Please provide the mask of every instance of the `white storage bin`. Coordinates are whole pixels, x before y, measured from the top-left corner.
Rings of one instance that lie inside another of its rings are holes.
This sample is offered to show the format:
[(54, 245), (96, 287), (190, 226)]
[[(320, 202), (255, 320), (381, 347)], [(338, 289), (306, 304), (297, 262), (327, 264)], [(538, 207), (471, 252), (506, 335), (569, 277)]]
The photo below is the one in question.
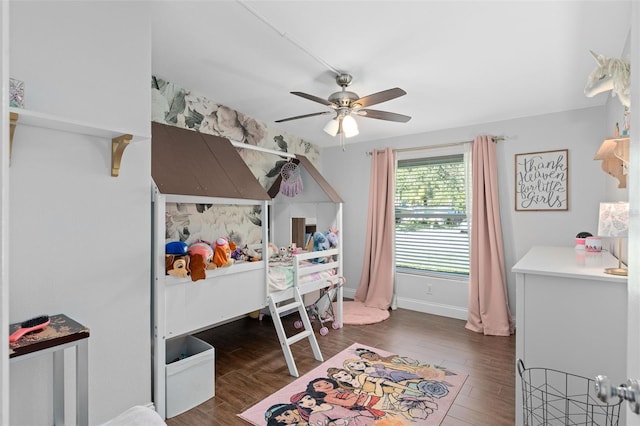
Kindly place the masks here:
[(215, 389), (214, 348), (207, 343), (192, 336), (189, 335), (167, 340), (166, 347), (166, 417), (170, 418), (180, 414), (206, 401), (215, 395)]

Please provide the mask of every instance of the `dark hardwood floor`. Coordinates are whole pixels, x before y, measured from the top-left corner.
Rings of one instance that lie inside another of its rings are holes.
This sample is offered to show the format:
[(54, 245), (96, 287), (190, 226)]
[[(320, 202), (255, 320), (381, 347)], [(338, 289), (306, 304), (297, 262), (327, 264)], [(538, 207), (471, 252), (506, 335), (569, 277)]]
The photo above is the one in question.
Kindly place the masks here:
[[(377, 324), (362, 326), (348, 325), (339, 330), (330, 330), (329, 334), (323, 337), (316, 333), (324, 358), (328, 359), (353, 343), (357, 342), (398, 354), (441, 365), (454, 371), (467, 372), (469, 376), (443, 422), (442, 426), (513, 426), (515, 422), (515, 337), (489, 337), (465, 330), (465, 321), (399, 309), (391, 312), (389, 319)], [(249, 425), (236, 415), (294, 380), (289, 374), (272, 321), (268, 316), (261, 321), (247, 317), (200, 333), (196, 336), (215, 346), (215, 397), (180, 415), (167, 420), (168, 426)], [(318, 366), (319, 362), (314, 359), (307, 338), (291, 346), (300, 375)], [(295, 334), (293, 323), (297, 315), (292, 314), (283, 319), (288, 335)]]

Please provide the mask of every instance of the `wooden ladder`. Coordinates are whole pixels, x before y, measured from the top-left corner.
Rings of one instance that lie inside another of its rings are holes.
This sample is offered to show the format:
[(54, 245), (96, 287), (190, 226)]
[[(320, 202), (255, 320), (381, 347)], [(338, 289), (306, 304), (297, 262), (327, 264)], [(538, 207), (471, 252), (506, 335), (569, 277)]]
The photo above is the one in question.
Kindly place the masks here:
[[(268, 302), (270, 311), (274, 324), (286, 361), (290, 374), (295, 377), (299, 377), (296, 365), (291, 350), (290, 346), (295, 343), (307, 337), (310, 344), (316, 360), (322, 362), (323, 358), (302, 297), (297, 287), (293, 287), (293, 302), (279, 306), (277, 304), (291, 298), (290, 294), (286, 297), (278, 297), (274, 295), (269, 295)], [(302, 331), (290, 337), (287, 337), (282, 323), (280, 314), (294, 310), (292, 309), (297, 308), (303, 325)]]

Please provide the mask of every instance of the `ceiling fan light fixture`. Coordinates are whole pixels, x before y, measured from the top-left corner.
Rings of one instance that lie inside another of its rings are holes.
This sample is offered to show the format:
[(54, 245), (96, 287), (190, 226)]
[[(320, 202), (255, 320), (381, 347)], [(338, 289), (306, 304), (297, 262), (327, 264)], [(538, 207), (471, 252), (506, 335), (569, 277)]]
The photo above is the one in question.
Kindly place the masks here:
[(339, 122), (337, 117), (328, 121), (326, 125), (324, 126), (323, 130), (330, 135), (334, 137), (337, 135), (339, 128)]
[(355, 136), (359, 134), (359, 132), (356, 120), (350, 115), (346, 115), (342, 120), (342, 127), (345, 137), (349, 138)]
[(333, 93), (326, 99), (302, 92), (290, 92), (290, 93), (323, 105), (330, 108), (329, 111), (310, 113), (287, 118), (275, 121), (276, 123), (328, 114), (336, 115), (324, 125), (323, 131), (333, 137), (339, 136), (342, 145), (345, 138), (349, 138), (359, 134), (358, 125), (354, 117), (356, 115), (381, 120), (405, 123), (410, 120), (410, 116), (384, 111), (369, 109), (371, 106), (406, 95), (405, 91), (397, 87), (361, 97), (355, 93), (345, 89), (353, 82), (350, 74), (342, 73), (336, 77), (336, 82), (341, 90)]

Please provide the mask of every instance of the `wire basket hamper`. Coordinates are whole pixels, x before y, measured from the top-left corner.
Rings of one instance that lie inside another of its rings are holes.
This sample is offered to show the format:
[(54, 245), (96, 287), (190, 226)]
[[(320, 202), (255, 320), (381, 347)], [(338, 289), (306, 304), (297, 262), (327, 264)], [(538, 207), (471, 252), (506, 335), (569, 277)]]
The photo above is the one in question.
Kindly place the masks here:
[(591, 392), (594, 388), (594, 381), (588, 378), (548, 368), (532, 368), (526, 369), (522, 360), (518, 359), (517, 365), (522, 385), (523, 411), (523, 425), (528, 426), (557, 426), (564, 425), (613, 426), (618, 424), (622, 398), (615, 404), (604, 403), (591, 396)]

